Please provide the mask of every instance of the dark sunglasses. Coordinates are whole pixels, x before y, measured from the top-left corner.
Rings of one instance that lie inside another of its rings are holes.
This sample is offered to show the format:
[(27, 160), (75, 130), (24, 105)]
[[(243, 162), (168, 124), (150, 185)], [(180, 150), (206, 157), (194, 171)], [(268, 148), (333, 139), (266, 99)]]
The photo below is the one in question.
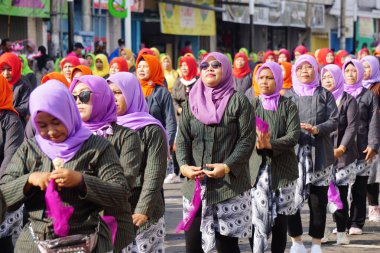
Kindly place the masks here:
[(219, 69), (217, 68), (221, 67), (222, 64), (220, 62), (216, 61), (212, 61), (211, 63), (207, 62), (203, 62), (200, 64), (200, 68), (201, 70), (205, 70), (209, 68), (210, 64), (213, 69)]
[(77, 95), (73, 95), (75, 102), (79, 97), (79, 101), (85, 104), (89, 102), (90, 98), (92, 92), (90, 91), (83, 91), (81, 92)]

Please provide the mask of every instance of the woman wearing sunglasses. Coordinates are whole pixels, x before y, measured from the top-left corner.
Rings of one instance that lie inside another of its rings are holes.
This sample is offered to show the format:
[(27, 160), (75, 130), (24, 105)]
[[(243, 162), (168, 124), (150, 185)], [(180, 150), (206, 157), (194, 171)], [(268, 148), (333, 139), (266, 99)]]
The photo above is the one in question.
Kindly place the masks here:
[(108, 80), (109, 86), (115, 96), (117, 109), (117, 124), (126, 127), (130, 128), (137, 132), (140, 137), (141, 141), (142, 162), (134, 185), (130, 199), (132, 207), (132, 218), (135, 226), (136, 234), (136, 240), (128, 246), (127, 252), (164, 252), (165, 227), (164, 212), (165, 212), (164, 199), (161, 193), (166, 172), (168, 148), (166, 135), (166, 131), (158, 120), (149, 114), (145, 99), (138, 79), (133, 74), (124, 72), (113, 75)]
[(310, 209), (310, 213), (309, 234), (312, 238), (312, 242), (311, 253), (317, 253), (322, 252), (321, 247), (321, 240), (324, 234), (326, 219), (327, 195), (328, 187), (333, 175), (333, 168), (334, 158), (333, 145), (330, 134), (338, 128), (338, 111), (334, 97), (330, 92), (320, 86), (318, 71), (318, 65), (316, 59), (310, 55), (301, 55), (297, 59), (292, 69), (293, 88), (287, 91), (284, 95), (290, 98), (298, 106), (299, 113), (301, 132), (296, 152), (298, 160), (299, 177), (297, 181), (295, 201), (298, 209), (297, 213), (288, 217), (288, 232), (292, 239), (293, 244), (290, 250), (291, 253), (302, 253), (306, 252), (302, 239), (303, 232), (300, 213), (305, 201), (307, 201)]
[[(116, 124), (117, 118), (117, 108), (115, 102), (115, 98), (108, 86), (107, 81), (103, 78), (96, 76), (86, 75), (75, 79), (71, 85), (70, 90), (74, 97), (84, 126), (88, 129), (95, 135), (101, 136), (109, 140), (114, 147), (124, 170), (124, 175), (128, 183), (128, 190), (130, 191), (135, 182), (136, 177), (139, 173), (141, 157), (140, 143), (139, 136), (134, 131), (129, 128)], [(114, 248), (115, 252), (119, 252), (130, 244), (134, 238), (134, 233), (130, 203), (127, 209), (120, 208), (106, 209), (104, 214), (107, 215), (115, 216), (118, 225)]]
[[(92, 252), (104, 253), (112, 250), (111, 234), (106, 225), (99, 217), (99, 212), (105, 208), (116, 209), (125, 209), (129, 194), (128, 185), (115, 150), (109, 142), (93, 134), (82, 125), (81, 119), (73, 97), (62, 83), (52, 80), (43, 85), (36, 88), (31, 95), (30, 104), (31, 120), (38, 133), (35, 138), (24, 141), (13, 157), (0, 181), (0, 188), (8, 209), (14, 210), (24, 204), (30, 220), (24, 227), (16, 243), (15, 252), (40, 253), (31, 231), (41, 240), (53, 239), (58, 237), (54, 232), (52, 219), (47, 217), (45, 199), (45, 191), (50, 181), (54, 181), (57, 191), (65, 206), (75, 207), (69, 222), (69, 235), (82, 234), (93, 234), (98, 228), (98, 238), (95, 248)], [(64, 161), (63, 165), (53, 170), (53, 161), (57, 158)]]
[[(254, 120), (252, 116), (252, 108), (247, 98), (238, 92), (234, 91), (231, 65), (227, 57), (220, 53), (214, 52), (207, 55), (200, 65), (201, 77), (196, 83), (190, 92), (189, 99), (184, 105), (179, 126), (177, 141), (177, 157), (181, 172), (186, 178), (183, 188), (184, 197), (183, 201), (184, 215), (188, 214), (193, 207), (191, 203), (194, 193), (195, 180), (200, 180), (202, 191), (202, 203), (189, 230), (185, 232), (186, 244), (186, 252), (208, 252), (215, 247), (219, 253), (223, 252), (230, 253), (240, 252), (238, 244), (239, 238), (251, 236), (251, 211), (250, 184), (248, 162), (255, 141), (254, 130)], [(232, 226), (223, 226), (228, 223)]]
[(252, 74), (251, 70), (249, 66), (248, 56), (244, 53), (237, 53), (235, 56), (233, 64), (233, 77), (235, 90), (240, 92), (243, 94), (251, 87), (252, 79)]

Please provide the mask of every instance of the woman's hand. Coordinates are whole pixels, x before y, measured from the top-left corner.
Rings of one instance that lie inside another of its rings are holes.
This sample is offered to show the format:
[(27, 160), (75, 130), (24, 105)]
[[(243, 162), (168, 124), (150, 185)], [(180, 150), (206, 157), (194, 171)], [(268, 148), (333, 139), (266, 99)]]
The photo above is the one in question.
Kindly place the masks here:
[(261, 150), (262, 149), (272, 149), (272, 146), (270, 142), (271, 135), (270, 132), (266, 133), (264, 133), (256, 129), (257, 137), (257, 139), (256, 148)]
[(301, 129), (303, 129), (311, 134), (316, 135), (320, 132), (319, 131), (318, 128), (310, 124), (306, 123), (301, 123), (300, 125)]
[(213, 170), (207, 171), (209, 170), (203, 170), (203, 172), (208, 176), (206, 177), (213, 178), (223, 178), (225, 175), (225, 165), (221, 163), (216, 163), (218, 164), (206, 164), (206, 168), (207, 167)]
[(134, 214), (132, 215), (133, 223), (136, 226), (140, 226), (147, 222), (148, 220), (148, 216), (147, 216), (143, 214)]
[(195, 180), (197, 177), (202, 180), (204, 179), (205, 174), (201, 167), (189, 166), (183, 166), (182, 165), (181, 170), (182, 175), (192, 180)]
[(50, 179), (54, 179), (56, 184), (57, 185), (59, 190), (63, 187), (66, 188), (71, 188), (78, 187), (82, 182), (83, 181), (83, 177), (81, 173), (70, 169), (61, 168), (54, 170), (51, 174)]
[[(30, 174), (28, 180), (28, 184), (32, 186), (38, 187), (43, 191), (48, 187), (50, 179), (51, 173), (49, 172), (34, 172)], [(28, 192), (30, 189), (30, 187), (26, 187), (24, 192)]]
[(366, 162), (367, 161), (373, 160), (371, 159), (377, 154), (374, 148), (373, 150), (371, 147), (368, 147), (362, 152), (367, 154), (365, 158)]

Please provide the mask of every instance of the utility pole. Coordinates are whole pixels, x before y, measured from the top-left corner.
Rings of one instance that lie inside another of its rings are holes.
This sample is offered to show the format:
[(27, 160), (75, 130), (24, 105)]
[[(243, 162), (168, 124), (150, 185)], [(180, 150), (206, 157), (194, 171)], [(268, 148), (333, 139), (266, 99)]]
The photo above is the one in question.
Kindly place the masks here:
[(74, 0), (68, 0), (68, 52), (70, 52), (73, 50), (74, 38)]
[[(345, 0), (340, 0), (340, 50), (345, 50), (346, 46), (345, 47), (346, 39), (345, 35), (346, 31), (345, 23), (346, 17), (346, 11)], [(354, 36), (354, 42), (355, 40), (355, 34)]]
[(250, 19), (249, 32), (249, 52), (252, 52), (253, 50), (253, 31), (252, 31), (254, 27), (253, 20), (254, 14), (254, 10), (255, 0), (249, 0), (249, 15)]

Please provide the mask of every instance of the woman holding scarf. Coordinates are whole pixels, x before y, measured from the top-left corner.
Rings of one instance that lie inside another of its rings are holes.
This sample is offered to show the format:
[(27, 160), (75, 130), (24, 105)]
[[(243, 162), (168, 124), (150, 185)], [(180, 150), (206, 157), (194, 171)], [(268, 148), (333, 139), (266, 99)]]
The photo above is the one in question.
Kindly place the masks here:
[(326, 219), (327, 195), (328, 187), (333, 175), (333, 166), (334, 160), (333, 145), (330, 134), (338, 128), (338, 110), (333, 95), (328, 91), (319, 85), (318, 65), (315, 58), (309, 55), (302, 55), (296, 61), (292, 69), (292, 74), (293, 88), (284, 95), (291, 98), (298, 108), (302, 131), (300, 136), (296, 153), (298, 160), (299, 177), (297, 181), (295, 202), (298, 208), (297, 213), (288, 217), (288, 232), (292, 239), (293, 244), (291, 248), (290, 252), (306, 252), (302, 239), (303, 233), (300, 212), (305, 201), (307, 201), (310, 209), (309, 235), (312, 237), (312, 242), (311, 253), (317, 253), (322, 252), (321, 247), (321, 240), (324, 234)]
[[(0, 188), (8, 208), (13, 209), (17, 208), (24, 204), (29, 216), (29, 220), (22, 231), (16, 243), (15, 252), (40, 253), (32, 233), (41, 240), (57, 238), (52, 219), (47, 216), (44, 198), (46, 189), (52, 179), (63, 204), (68, 207), (75, 207), (68, 222), (69, 228), (69, 235), (98, 233), (98, 237), (96, 245), (92, 252), (104, 253), (112, 251), (111, 235), (106, 225), (97, 214), (105, 208), (115, 209), (123, 207), (128, 200), (129, 192), (127, 182), (123, 174), (121, 165), (114, 149), (108, 141), (94, 135), (82, 125), (81, 119), (73, 98), (66, 87), (58, 81), (52, 80), (34, 90), (30, 98), (30, 104), (31, 120), (37, 132), (36, 138), (25, 140), (14, 155), (0, 181)], [(56, 159), (63, 160), (64, 164), (53, 170), (53, 162)]]
[[(184, 216), (188, 215), (193, 206), (191, 202), (194, 191), (195, 181), (200, 182), (201, 188), (202, 202), (188, 231), (185, 232), (186, 246), (186, 252), (210, 252), (215, 246), (219, 253), (231, 253), (240, 252), (238, 244), (238, 238), (251, 237), (251, 208), (250, 185), (248, 161), (255, 141), (254, 130), (254, 119), (252, 115), (252, 109), (247, 98), (238, 92), (234, 92), (231, 66), (226, 56), (220, 53), (214, 52), (207, 55), (200, 65), (201, 71), (201, 77), (190, 91), (189, 100), (185, 103), (181, 117), (177, 139), (177, 157), (182, 173), (186, 178), (183, 188), (184, 199), (183, 200)], [(223, 226), (227, 223), (232, 226)]]
[(348, 244), (350, 242), (346, 234), (346, 230), (349, 212), (348, 198), (349, 186), (353, 184), (355, 178), (356, 164), (358, 153), (356, 141), (356, 136), (358, 128), (358, 105), (354, 97), (344, 91), (344, 78), (341, 69), (337, 66), (333, 64), (329, 64), (322, 68), (321, 73), (322, 86), (333, 94), (335, 100), (339, 111), (339, 118), (338, 129), (330, 135), (332, 139), (334, 147), (334, 171), (335, 175), (334, 180), (334, 184), (338, 187), (341, 201), (344, 209), (336, 210), (333, 216), (337, 226), (337, 245)]
[[(296, 104), (289, 99), (280, 95), (282, 84), (282, 71), (279, 64), (270, 62), (261, 66), (257, 73), (257, 80), (260, 91), (260, 95), (251, 100), (254, 110), (252, 114), (258, 117), (269, 125), (269, 130), (265, 133), (259, 126), (258, 121), (256, 129), (258, 137), (255, 148), (250, 159), (250, 170), (251, 184), (253, 187), (251, 191), (252, 196), (253, 224), (254, 234), (250, 241), (252, 247), (253, 243), (253, 252), (258, 253), (264, 252), (267, 246), (267, 239), (272, 232), (272, 243), (271, 252), (280, 253), (285, 251), (287, 239), (287, 216), (294, 214), (297, 210), (294, 202), (296, 181), (298, 177), (297, 160), (294, 149), (295, 145), (298, 143), (300, 132), (300, 123)], [(268, 212), (272, 214), (267, 216)]]
[(252, 75), (250, 67), (249, 68), (248, 57), (244, 54), (246, 53), (237, 53), (235, 56), (233, 64), (233, 76), (234, 86), (235, 90), (240, 92), (243, 94), (251, 87), (252, 79)]
[(362, 234), (362, 229), (364, 225), (366, 217), (366, 208), (367, 186), (368, 179), (371, 174), (371, 163), (377, 153), (379, 148), (380, 128), (380, 119), (378, 109), (378, 99), (374, 96), (372, 92), (363, 87), (362, 83), (364, 75), (364, 71), (363, 64), (357, 60), (348, 60), (343, 66), (342, 71), (345, 80), (344, 89), (347, 93), (354, 97), (358, 103), (359, 119), (357, 135), (358, 159), (356, 166), (356, 178), (352, 188), (352, 201), (350, 211), (350, 215), (347, 227), (350, 235)]
[(137, 131), (141, 141), (142, 162), (139, 169), (135, 183), (132, 189), (132, 195), (129, 200), (132, 206), (132, 217), (135, 225), (136, 239), (128, 247), (126, 251), (139, 253), (146, 252), (164, 252), (165, 223), (164, 218), (165, 207), (163, 195), (161, 193), (166, 172), (168, 147), (167, 144), (166, 132), (161, 123), (149, 114), (142, 90), (138, 80), (132, 73), (117, 73), (108, 79), (109, 86), (115, 96), (117, 108), (117, 124)]
[[(131, 190), (139, 171), (141, 159), (140, 141), (138, 135), (132, 129), (116, 124), (117, 118), (117, 107), (115, 103), (115, 98), (108, 86), (106, 80), (100, 77), (88, 75), (74, 79), (69, 91), (73, 94), (83, 122), (83, 125), (95, 135), (101, 136), (111, 142), (116, 151), (123, 169), (125, 177), (128, 183), (127, 190)], [(128, 202), (126, 208), (105, 209), (104, 214), (116, 217), (118, 226), (115, 240), (114, 251), (119, 252), (128, 246), (134, 239), (134, 232), (131, 211), (130, 202)]]

